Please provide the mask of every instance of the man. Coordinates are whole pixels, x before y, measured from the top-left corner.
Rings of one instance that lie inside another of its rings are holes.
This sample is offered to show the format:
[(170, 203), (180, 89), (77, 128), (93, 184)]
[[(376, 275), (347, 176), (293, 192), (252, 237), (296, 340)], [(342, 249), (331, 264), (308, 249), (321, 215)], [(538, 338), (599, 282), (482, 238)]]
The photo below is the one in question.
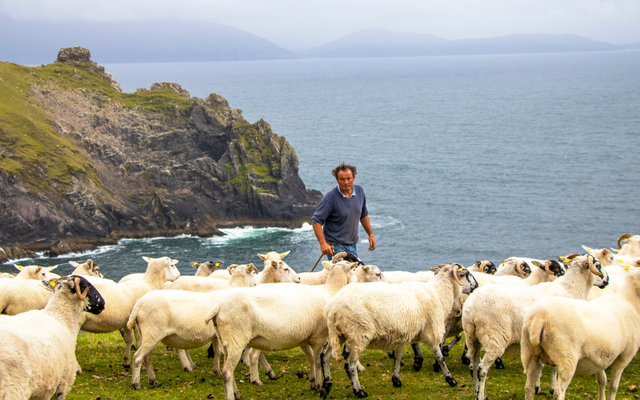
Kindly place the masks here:
[(371, 226), (366, 205), (366, 197), (362, 187), (353, 183), (356, 175), (356, 167), (343, 163), (331, 171), (339, 185), (324, 195), (312, 217), (313, 229), (320, 246), (322, 254), (326, 254), (330, 257), (335, 253), (346, 251), (350, 252), (357, 256), (356, 245), (358, 241), (358, 222), (360, 222), (368, 235), (369, 247), (370, 252), (376, 248), (376, 242)]

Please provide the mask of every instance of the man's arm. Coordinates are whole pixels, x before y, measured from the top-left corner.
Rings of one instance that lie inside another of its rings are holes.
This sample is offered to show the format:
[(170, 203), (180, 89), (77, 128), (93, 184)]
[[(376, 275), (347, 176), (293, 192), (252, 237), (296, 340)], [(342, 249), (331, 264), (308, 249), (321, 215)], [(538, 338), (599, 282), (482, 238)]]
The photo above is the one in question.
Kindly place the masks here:
[(333, 255), (334, 253), (333, 248), (327, 243), (322, 230), (322, 225), (319, 223), (313, 223), (313, 227), (315, 235), (320, 245), (320, 247), (322, 254), (326, 254)]
[[(364, 229), (368, 235), (369, 247), (369, 251), (375, 250), (376, 246), (376, 242), (371, 226), (368, 214), (367, 216), (363, 217), (360, 221)], [(315, 226), (314, 229), (315, 231)]]

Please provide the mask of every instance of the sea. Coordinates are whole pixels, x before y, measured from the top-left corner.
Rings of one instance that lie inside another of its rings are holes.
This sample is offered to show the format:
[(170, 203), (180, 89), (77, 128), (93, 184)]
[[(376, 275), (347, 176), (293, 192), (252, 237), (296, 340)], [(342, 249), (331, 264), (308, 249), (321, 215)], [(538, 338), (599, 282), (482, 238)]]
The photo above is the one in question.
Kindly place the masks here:
[[(616, 239), (623, 233), (640, 234), (640, 50), (573, 53), (348, 59), (311, 59), (264, 61), (120, 64), (104, 65), (127, 93), (165, 81), (177, 82), (193, 96), (204, 98), (213, 92), (223, 96), (251, 123), (264, 119), (295, 148), (299, 161), (299, 173), (307, 188), (325, 193), (337, 184), (329, 171), (343, 161), (357, 167), (356, 183), (364, 187), (378, 249), (369, 252), (363, 229), (358, 249), (361, 260), (385, 270), (420, 271), (441, 263), (459, 263), (467, 267), (477, 260), (490, 260), (497, 264), (512, 255), (547, 259), (569, 253), (584, 253), (582, 245), (595, 248), (616, 247)], [(310, 271), (321, 254), (310, 224), (296, 229), (240, 227), (222, 230), (226, 236), (206, 238), (187, 236), (125, 240), (89, 253), (13, 261), (2, 266), (2, 271), (13, 271), (13, 264), (59, 265), (55, 272), (66, 274), (72, 269), (68, 262), (93, 259), (108, 278), (117, 280), (129, 273), (145, 271), (144, 257), (172, 256), (183, 274), (194, 275), (190, 262), (223, 261), (226, 265), (252, 263), (261, 268), (260, 252), (290, 252), (284, 260), (298, 272)]]

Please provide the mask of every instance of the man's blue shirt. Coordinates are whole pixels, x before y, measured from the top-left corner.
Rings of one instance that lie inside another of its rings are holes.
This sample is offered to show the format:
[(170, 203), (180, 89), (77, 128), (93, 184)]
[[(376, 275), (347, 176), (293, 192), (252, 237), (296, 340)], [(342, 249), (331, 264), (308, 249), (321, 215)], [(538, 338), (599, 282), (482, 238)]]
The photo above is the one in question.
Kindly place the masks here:
[(347, 198), (342, 194), (338, 187), (334, 188), (324, 195), (312, 217), (312, 223), (320, 223), (323, 227), (323, 233), (327, 241), (330, 242), (352, 245), (356, 244), (358, 240), (358, 226), (361, 219), (368, 215), (368, 211), (366, 205), (366, 197), (363, 188), (359, 185), (354, 184), (351, 197)]

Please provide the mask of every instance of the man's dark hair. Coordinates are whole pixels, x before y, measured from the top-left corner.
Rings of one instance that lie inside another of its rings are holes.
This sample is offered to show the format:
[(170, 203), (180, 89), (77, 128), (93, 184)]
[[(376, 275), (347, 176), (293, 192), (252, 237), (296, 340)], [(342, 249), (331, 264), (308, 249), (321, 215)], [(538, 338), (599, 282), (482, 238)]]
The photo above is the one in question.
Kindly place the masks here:
[(332, 170), (332, 174), (337, 180), (338, 176), (338, 173), (342, 171), (350, 170), (351, 171), (354, 178), (355, 178), (356, 174), (356, 167), (351, 165), (345, 164), (343, 161), (343, 163), (339, 165), (339, 166)]

